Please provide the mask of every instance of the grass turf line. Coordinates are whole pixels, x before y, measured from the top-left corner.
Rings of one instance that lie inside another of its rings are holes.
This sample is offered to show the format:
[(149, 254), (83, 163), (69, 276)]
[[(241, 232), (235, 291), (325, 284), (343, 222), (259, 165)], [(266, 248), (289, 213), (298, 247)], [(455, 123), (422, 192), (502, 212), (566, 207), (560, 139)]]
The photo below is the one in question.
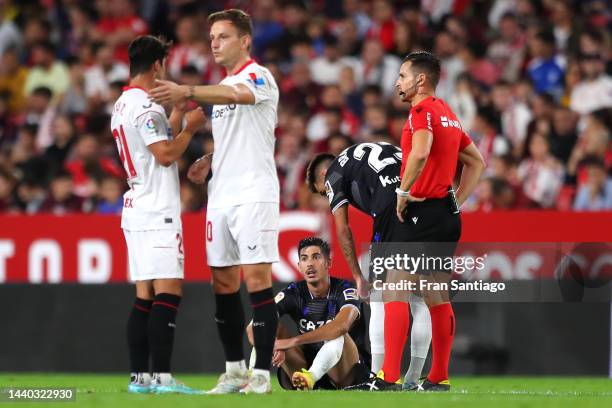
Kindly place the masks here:
[[(307, 392), (291, 392), (282, 390), (273, 382), (273, 394), (248, 396), (238, 395), (216, 396), (152, 395), (131, 395), (126, 392), (128, 375), (78, 374), (20, 374), (0, 373), (0, 387), (77, 387), (76, 403), (40, 403), (20, 402), (16, 407), (40, 406), (47, 407), (141, 407), (145, 408), (162, 407), (190, 408), (195, 407), (262, 408), (281, 407), (286, 408), (359, 407), (391, 407), (396, 406), (425, 408), (468, 407), (472, 408), (489, 407), (499, 408), (510, 407), (600, 407), (612, 406), (612, 380), (603, 378), (531, 377), (457, 377), (451, 379), (452, 389), (450, 393), (380, 393), (329, 391)], [(209, 389), (214, 385), (217, 377), (208, 375), (177, 375), (178, 379), (195, 388)]]

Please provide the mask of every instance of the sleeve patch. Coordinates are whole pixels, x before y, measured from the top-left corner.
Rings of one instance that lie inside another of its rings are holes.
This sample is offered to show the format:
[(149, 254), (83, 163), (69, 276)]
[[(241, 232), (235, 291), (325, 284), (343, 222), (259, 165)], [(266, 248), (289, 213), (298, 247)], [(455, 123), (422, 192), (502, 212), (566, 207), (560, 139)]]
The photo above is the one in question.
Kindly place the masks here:
[(150, 131), (156, 132), (157, 130), (157, 126), (155, 123), (154, 119), (151, 117), (150, 117), (146, 120), (145, 124), (146, 128)]
[(345, 301), (354, 300), (358, 300), (357, 292), (356, 288), (348, 288), (343, 291), (343, 293)]
[(330, 204), (332, 203), (334, 197), (334, 193), (330, 182), (326, 180), (325, 185), (326, 194)]
[(261, 86), (265, 84), (263, 77), (258, 77), (255, 73), (251, 72), (250, 74), (249, 72), (250, 81), (256, 86)]
[(285, 295), (286, 294), (282, 291), (275, 296), (275, 303), (279, 303), (280, 302), (284, 299)]

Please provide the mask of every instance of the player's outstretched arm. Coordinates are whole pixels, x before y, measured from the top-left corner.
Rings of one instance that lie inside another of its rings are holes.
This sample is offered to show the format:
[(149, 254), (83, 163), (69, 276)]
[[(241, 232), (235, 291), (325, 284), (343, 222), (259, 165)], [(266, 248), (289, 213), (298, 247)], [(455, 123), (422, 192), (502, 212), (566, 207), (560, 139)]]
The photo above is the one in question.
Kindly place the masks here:
[(345, 204), (339, 207), (334, 213), (334, 218), (337, 235), (342, 252), (349, 267), (351, 273), (356, 283), (359, 297), (364, 300), (369, 299), (369, 283), (363, 278), (357, 256), (352, 232), (349, 225), (348, 214), (348, 205)]
[(256, 101), (253, 92), (246, 86), (242, 84), (230, 85), (218, 85), (192, 86), (180, 85), (171, 81), (160, 80), (156, 80), (157, 87), (150, 91), (151, 101), (162, 104), (170, 102), (175, 103), (189, 99), (208, 104), (255, 104)]
[(287, 339), (280, 339), (275, 342), (275, 350), (284, 350), (305, 344), (316, 343), (335, 339), (348, 333), (353, 324), (359, 316), (359, 312), (357, 308), (352, 305), (347, 307), (343, 307), (335, 318), (335, 319), (312, 331)]
[(163, 166), (168, 167), (177, 160), (185, 151), (194, 133), (205, 124), (206, 118), (201, 108), (197, 108), (187, 113), (186, 116), (187, 122), (185, 127), (175, 139), (162, 141), (151, 144), (148, 147), (158, 162)]
[(464, 203), (476, 187), (481, 175), (485, 168), (486, 164), (480, 152), (474, 144), (470, 143), (463, 151), (459, 152), (458, 158), (463, 164), (463, 168), (461, 174), (460, 182), (458, 187), (456, 196), (459, 207)]

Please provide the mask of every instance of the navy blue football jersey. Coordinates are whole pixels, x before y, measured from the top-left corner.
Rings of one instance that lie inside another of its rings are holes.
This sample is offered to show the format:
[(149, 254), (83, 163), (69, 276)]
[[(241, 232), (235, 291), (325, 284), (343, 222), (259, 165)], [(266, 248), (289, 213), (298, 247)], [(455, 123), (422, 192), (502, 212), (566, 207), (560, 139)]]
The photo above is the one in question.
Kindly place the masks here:
[(395, 189), (400, 185), (400, 171), (402, 159), (402, 153), (399, 148), (388, 143), (380, 142), (378, 143), (362, 143), (354, 145), (344, 150), (332, 163), (326, 172), (325, 183), (326, 192), (332, 213), (345, 204), (350, 204), (370, 216), (375, 217), (391, 205), (395, 207), (396, 201)]
[[(343, 307), (354, 307), (358, 309), (360, 315), (349, 332), (359, 351), (362, 356), (369, 356), (366, 346), (366, 329), (364, 321), (363, 306), (358, 297), (354, 283), (341, 279), (330, 277), (330, 285), (328, 295), (323, 298), (314, 298), (310, 292), (304, 280), (290, 284), (287, 288), (278, 293), (275, 299), (279, 316), (289, 315), (296, 325), (300, 334), (312, 331), (333, 320)], [(317, 350), (324, 344), (323, 343), (309, 344), (305, 348)]]

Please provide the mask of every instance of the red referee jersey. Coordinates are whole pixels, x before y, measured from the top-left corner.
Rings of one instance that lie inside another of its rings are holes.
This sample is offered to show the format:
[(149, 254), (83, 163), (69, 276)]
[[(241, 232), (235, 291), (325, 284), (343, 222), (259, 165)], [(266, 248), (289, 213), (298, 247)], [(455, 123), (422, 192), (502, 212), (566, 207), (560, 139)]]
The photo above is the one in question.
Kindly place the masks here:
[(408, 119), (402, 133), (401, 143), (402, 153), (402, 164), (400, 177), (403, 177), (407, 159), (412, 147), (412, 137), (415, 132), (422, 129), (427, 129), (433, 133), (433, 140), (429, 157), (422, 172), (413, 185), (410, 190), (411, 195), (421, 198), (441, 198), (446, 196), (455, 175), (459, 152), (463, 150), (471, 143), (471, 139), (463, 130), (455, 114), (442, 99), (431, 96), (411, 108)]

